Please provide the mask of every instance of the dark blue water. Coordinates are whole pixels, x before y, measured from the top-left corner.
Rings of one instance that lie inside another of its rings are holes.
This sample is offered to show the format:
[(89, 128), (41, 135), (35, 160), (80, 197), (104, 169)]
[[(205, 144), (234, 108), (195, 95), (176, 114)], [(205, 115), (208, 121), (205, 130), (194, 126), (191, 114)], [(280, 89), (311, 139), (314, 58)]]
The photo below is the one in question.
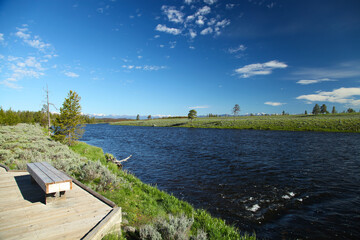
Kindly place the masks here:
[(133, 155), (131, 159), (124, 164), (124, 168), (132, 172), (144, 182), (157, 185), (159, 189), (167, 191), (199, 208), (207, 209), (213, 216), (220, 217), (244, 231), (255, 232), (260, 239), (360, 239), (360, 134), (300, 132), (208, 129), (136, 127), (130, 126), (102, 125), (87, 125), (82, 141), (100, 147), (120, 159)]

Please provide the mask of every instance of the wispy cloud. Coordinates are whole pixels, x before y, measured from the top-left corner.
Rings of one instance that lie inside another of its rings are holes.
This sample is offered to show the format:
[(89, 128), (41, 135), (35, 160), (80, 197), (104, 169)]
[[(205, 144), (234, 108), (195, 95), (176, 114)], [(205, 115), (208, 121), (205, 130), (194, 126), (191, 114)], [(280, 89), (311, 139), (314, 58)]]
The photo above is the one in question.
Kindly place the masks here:
[(217, 2), (217, 0), (204, 0), (205, 3), (211, 5)]
[[(23, 42), (34, 48), (35, 48), (41, 51), (46, 51), (44, 50), (52, 47), (51, 44), (43, 42), (40, 37), (36, 35), (33, 38), (31, 35), (27, 27), (22, 27), (24, 28), (17, 28), (18, 31), (15, 33), (15, 37), (16, 36), (23, 40)], [(28, 25), (23, 25), (26, 26)]]
[(204, 106), (200, 106), (188, 107), (188, 109), (205, 109), (211, 107), (207, 105), (202, 105)]
[(339, 79), (355, 77), (360, 77), (360, 61), (353, 61), (349, 62), (345, 62), (332, 66), (320, 68), (301, 68), (293, 73), (293, 75), (298, 76), (299, 76), (304, 79)]
[(203, 6), (196, 6), (191, 4), (195, 1), (185, 0), (184, 3), (188, 5), (191, 5), (190, 9), (191, 13), (184, 11), (190, 8), (185, 5), (180, 8), (180, 9), (173, 6), (168, 6), (164, 5), (161, 7), (162, 13), (167, 16), (167, 20), (172, 24), (177, 24), (177, 27), (169, 27), (162, 23), (158, 24), (155, 29), (157, 31), (163, 32), (175, 35), (179, 35), (181, 34), (188, 37), (192, 40), (196, 38), (199, 32), (202, 35), (212, 35), (216, 36), (220, 35), (224, 28), (230, 24), (230, 20), (226, 19), (222, 19), (218, 13), (212, 11), (211, 7), (208, 5), (212, 5), (218, 1), (212, 0), (203, 1)]
[(314, 84), (322, 82), (334, 81), (338, 81), (336, 80), (327, 78), (323, 78), (321, 79), (305, 80), (300, 80), (295, 83), (299, 84), (304, 85)]
[(38, 59), (34, 57), (29, 57), (25, 58), (19, 57), (9, 56), (6, 58), (4, 58), (5, 62), (4, 66), (5, 65), (7, 69), (7, 74), (6, 72), (7, 77), (1, 82), (1, 84), (14, 89), (18, 89), (23, 88), (19, 85), (15, 83), (24, 78), (38, 78), (44, 75), (44, 70), (45, 70)]
[(73, 72), (64, 72), (65, 75), (72, 78), (78, 78), (79, 76), (80, 75)]
[(264, 104), (272, 106), (281, 106), (287, 103), (275, 102), (267, 101), (269, 102), (265, 102)]
[(4, 34), (2, 33), (0, 33), (0, 42), (3, 42), (4, 40)]
[(236, 74), (240, 75), (241, 78), (248, 78), (252, 76), (259, 75), (267, 75), (271, 74), (274, 69), (282, 69), (287, 67), (287, 64), (275, 60), (264, 63), (258, 63), (247, 65), (243, 67), (236, 69), (235, 72)]
[(360, 96), (360, 88), (349, 88), (341, 87), (343, 88), (335, 89), (330, 92), (322, 91), (318, 91), (314, 94), (302, 95), (297, 97), (296, 99), (303, 100), (305, 100), (309, 102), (330, 102), (335, 103), (348, 104), (354, 106), (359, 106), (360, 104), (360, 100), (359, 98), (355, 98), (355, 96)]
[(164, 15), (165, 14), (167, 16), (169, 21), (172, 22), (177, 23), (181, 23), (185, 20), (183, 20), (184, 15), (181, 11), (177, 10), (176, 9), (175, 7), (171, 6), (167, 6), (163, 5), (161, 9), (162, 9)]
[(229, 53), (234, 54), (236, 53), (245, 51), (247, 48), (245, 45), (241, 44), (237, 47), (233, 48), (229, 48), (228, 51)]
[(121, 67), (127, 70), (138, 70), (151, 71), (155, 71), (159, 70), (166, 69), (166, 66), (147, 65), (140, 66), (134, 65), (124, 65)]
[(170, 34), (177, 35), (181, 33), (181, 30), (176, 28), (170, 28), (165, 25), (159, 24), (158, 24), (155, 29), (156, 30), (161, 32), (165, 32)]

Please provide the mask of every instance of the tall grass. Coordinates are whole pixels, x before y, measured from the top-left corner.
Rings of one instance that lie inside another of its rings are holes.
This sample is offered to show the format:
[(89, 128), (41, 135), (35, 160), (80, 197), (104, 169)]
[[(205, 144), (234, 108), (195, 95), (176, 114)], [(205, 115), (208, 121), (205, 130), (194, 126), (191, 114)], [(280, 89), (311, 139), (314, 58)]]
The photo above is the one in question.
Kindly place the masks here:
[(47, 161), (91, 187), (121, 207), (123, 212), (127, 213), (126, 218), (132, 226), (142, 230), (142, 238), (139, 231), (132, 235), (126, 235), (120, 236), (116, 234), (107, 235), (104, 239), (124, 239), (128, 236), (132, 239), (147, 239), (148, 234), (156, 234), (155, 230), (165, 239), (255, 239), (255, 235), (242, 234), (235, 228), (226, 224), (223, 220), (213, 217), (204, 210), (196, 210), (188, 203), (180, 200), (174, 196), (142, 182), (132, 174), (126, 171), (119, 170), (114, 163), (107, 162), (102, 149), (79, 142), (70, 148), (47, 137), (39, 126), (22, 124), (15, 126), (0, 126), (0, 163), (4, 164), (13, 169), (26, 169), (26, 162), (32, 162)]
[(124, 125), (143, 126), (166, 127), (179, 127), (202, 128), (243, 129), (270, 130), (302, 131), (342, 132), (360, 132), (360, 113), (353, 113), (351, 114), (335, 114), (313, 115), (296, 115), (274, 116), (251, 116), (229, 117), (198, 118), (194, 120), (182, 119), (160, 119), (136, 121), (124, 121), (117, 123), (113, 123), (111, 124)]

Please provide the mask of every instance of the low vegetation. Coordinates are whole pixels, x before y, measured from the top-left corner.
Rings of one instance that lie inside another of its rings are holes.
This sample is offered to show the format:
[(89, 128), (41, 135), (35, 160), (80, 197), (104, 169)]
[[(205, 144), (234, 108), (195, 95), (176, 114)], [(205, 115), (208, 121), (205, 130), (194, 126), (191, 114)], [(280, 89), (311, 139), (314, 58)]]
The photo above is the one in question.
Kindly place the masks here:
[(360, 113), (341, 113), (339, 114), (300, 115), (287, 115), (265, 116), (251, 116), (229, 117), (207, 117), (190, 120), (184, 118), (168, 119), (158, 119), (134, 121), (124, 121), (117, 123), (113, 123), (111, 124), (123, 125), (142, 126), (165, 127), (179, 127), (202, 128), (242, 129), (271, 130), (304, 131), (342, 132), (360, 132)]
[(28, 162), (46, 161), (86, 184), (117, 204), (122, 207), (123, 212), (127, 213), (125, 217), (129, 225), (136, 227), (138, 231), (121, 236), (113, 235), (107, 235), (105, 239), (209, 239), (256, 239), (255, 235), (242, 234), (235, 228), (226, 224), (223, 220), (211, 217), (206, 211), (194, 209), (191, 205), (165, 192), (159, 190), (155, 187), (145, 184), (129, 172), (121, 170), (113, 163), (107, 162), (102, 149), (79, 142), (69, 147), (53, 140), (46, 136), (46, 131), (39, 126), (26, 124), (19, 124), (15, 126), (0, 126), (0, 163), (4, 164), (13, 169), (25, 169)]

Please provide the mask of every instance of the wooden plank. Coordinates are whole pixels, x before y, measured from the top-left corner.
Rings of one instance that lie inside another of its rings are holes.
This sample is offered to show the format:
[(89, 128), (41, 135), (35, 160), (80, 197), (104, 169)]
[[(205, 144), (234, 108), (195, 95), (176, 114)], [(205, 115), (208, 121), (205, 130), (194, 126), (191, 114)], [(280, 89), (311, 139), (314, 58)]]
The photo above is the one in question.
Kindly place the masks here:
[(100, 240), (111, 230), (115, 231), (120, 232), (121, 228), (122, 217), (121, 208), (117, 207), (112, 210), (101, 222), (84, 237), (83, 240)]
[(44, 173), (50, 178), (52, 179), (53, 183), (61, 182), (63, 181), (62, 178), (61, 178), (56, 175), (56, 171), (57, 171), (56, 169), (52, 170), (54, 169), (47, 167), (50, 165), (46, 165), (42, 162), (37, 162), (39, 163), (35, 163), (39, 168)]
[(63, 180), (61, 181), (68, 181), (71, 180), (69, 181), (73, 180), (67, 175), (61, 171), (55, 168), (48, 163), (47, 162), (43, 162), (42, 164), (55, 174), (61, 179)]
[(30, 174), (36, 180), (34, 176), (33, 175), (39, 176), (38, 179), (39, 177), (44, 184), (49, 183), (53, 183), (53, 180), (48, 176), (38, 167), (36, 163), (28, 163), (27, 166), (28, 171)]

